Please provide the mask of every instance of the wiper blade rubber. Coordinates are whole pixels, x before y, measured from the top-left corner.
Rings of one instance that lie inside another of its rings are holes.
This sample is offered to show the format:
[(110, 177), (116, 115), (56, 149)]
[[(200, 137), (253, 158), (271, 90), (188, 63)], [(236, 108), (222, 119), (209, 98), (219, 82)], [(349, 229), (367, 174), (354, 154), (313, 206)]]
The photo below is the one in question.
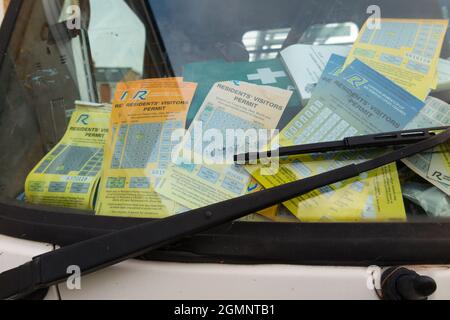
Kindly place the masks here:
[(234, 161), (239, 164), (247, 164), (254, 161), (266, 158), (277, 157), (296, 156), (298, 155), (341, 151), (374, 148), (384, 148), (388, 146), (393, 146), (395, 147), (408, 145), (420, 142), (428, 139), (436, 135), (436, 132), (447, 130), (450, 127), (438, 127), (432, 128), (411, 130), (391, 132), (376, 134), (351, 137), (346, 138), (340, 141), (323, 142), (317, 143), (283, 147), (275, 151), (271, 151), (256, 153), (247, 153), (234, 156)]

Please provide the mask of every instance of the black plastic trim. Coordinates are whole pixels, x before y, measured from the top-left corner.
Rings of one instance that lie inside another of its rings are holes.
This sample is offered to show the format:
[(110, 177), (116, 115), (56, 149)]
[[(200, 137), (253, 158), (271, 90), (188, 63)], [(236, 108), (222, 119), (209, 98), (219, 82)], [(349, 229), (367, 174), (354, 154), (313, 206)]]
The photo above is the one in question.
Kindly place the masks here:
[[(378, 265), (383, 266), (413, 264), (450, 264), (450, 219), (445, 219), (438, 222), (431, 222), (425, 220), (406, 223), (331, 223), (323, 224), (317, 223), (291, 224), (234, 222), (196, 235), (160, 250), (147, 254), (141, 258), (152, 260), (187, 262), (216, 262), (249, 264), (264, 263), (281, 263), (296, 264), (361, 266)], [(62, 246), (69, 245), (118, 230), (148, 222), (148, 220), (119, 218), (100, 217), (89, 214), (49, 211), (27, 206), (0, 204), (0, 234), (27, 240), (52, 243)]]
[(8, 48), (12, 35), (15, 23), (18, 17), (24, 0), (14, 0), (10, 2), (9, 6), (2, 23), (1, 22), (0, 35), (0, 66), (2, 65), (7, 53)]

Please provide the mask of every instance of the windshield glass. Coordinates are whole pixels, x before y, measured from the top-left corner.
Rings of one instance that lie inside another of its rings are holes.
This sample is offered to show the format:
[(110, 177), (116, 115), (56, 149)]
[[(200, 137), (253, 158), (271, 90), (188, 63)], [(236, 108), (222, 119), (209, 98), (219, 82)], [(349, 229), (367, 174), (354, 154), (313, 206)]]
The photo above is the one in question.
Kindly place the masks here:
[[(11, 39), (1, 66), (0, 109), (0, 188), (3, 199), (21, 206), (41, 206), (104, 216), (159, 219), (278, 186), (376, 158), (395, 149), (387, 142), (392, 136), (377, 138), (377, 148), (324, 152), (320, 148), (303, 155), (279, 154), (279, 148), (323, 142), (341, 141), (345, 138), (398, 131), (450, 126), (450, 78), (449, 43), (447, 37), (450, 2), (445, 0), (348, 1), (328, 0), (229, 1), (201, 0), (133, 1), (117, 0), (39, 0), (23, 3), (13, 30)], [(300, 197), (248, 216), (242, 221), (290, 223), (321, 222), (405, 222), (423, 218), (436, 219), (450, 217), (450, 147), (448, 143), (429, 151), (318, 189)], [(251, 153), (250, 161), (244, 157), (234, 156)]]

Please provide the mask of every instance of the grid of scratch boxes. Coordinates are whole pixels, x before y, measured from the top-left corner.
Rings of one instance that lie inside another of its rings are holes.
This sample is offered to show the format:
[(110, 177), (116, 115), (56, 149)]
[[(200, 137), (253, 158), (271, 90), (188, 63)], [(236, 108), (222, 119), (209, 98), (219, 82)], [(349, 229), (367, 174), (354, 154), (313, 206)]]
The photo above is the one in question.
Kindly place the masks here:
[(28, 176), (25, 185), (25, 193), (27, 201), (34, 204), (70, 208), (84, 210), (91, 210), (94, 206), (96, 189), (100, 178), (103, 161), (104, 144), (109, 130), (111, 106), (86, 103), (77, 103), (68, 126), (67, 132), (62, 139), (48, 155), (44, 157)]
[[(265, 61), (230, 63), (216, 60), (186, 65), (184, 78), (151, 79), (119, 84), (111, 110), (100, 106), (78, 106), (73, 116), (66, 136), (33, 170), (26, 182), (26, 198), (30, 203), (80, 209), (94, 210), (99, 215), (147, 218), (162, 218), (312, 176), (352, 163), (357, 163), (377, 156), (385, 150), (306, 155), (282, 159), (278, 166), (261, 165), (238, 166), (233, 164), (233, 155), (242, 148), (248, 148), (248, 142), (239, 138), (254, 129), (270, 133), (265, 145), (269, 147), (273, 141), (282, 146), (339, 140), (352, 136), (435, 126), (450, 125), (450, 106), (444, 102), (428, 95), (445, 81), (437, 68), (446, 64), (439, 59), (448, 25), (447, 20), (424, 20), (382, 19), (379, 28), (369, 28), (369, 24), (364, 25), (354, 47), (294, 45), (283, 51), (280, 58)], [(316, 222), (321, 221), (401, 221), (407, 219), (396, 163), (394, 163), (350, 179), (315, 191), (244, 219), (250, 221)], [(450, 145), (442, 145), (433, 152), (406, 159), (404, 164), (450, 196)], [(317, 63), (302, 63), (309, 58)]]

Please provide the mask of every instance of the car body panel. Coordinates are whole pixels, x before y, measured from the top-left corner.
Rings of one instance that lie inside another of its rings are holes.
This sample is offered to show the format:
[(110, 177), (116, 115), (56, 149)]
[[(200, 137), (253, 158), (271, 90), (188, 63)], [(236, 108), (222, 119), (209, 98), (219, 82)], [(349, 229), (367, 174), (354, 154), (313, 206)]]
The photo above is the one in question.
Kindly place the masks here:
[[(214, 300), (218, 299), (233, 300), (265, 299), (282, 300), (343, 299), (373, 300), (378, 298), (375, 291), (370, 286), (374, 281), (376, 268), (348, 267), (331, 267), (288, 265), (247, 265), (174, 263), (151, 261), (131, 260), (81, 278), (81, 289), (69, 289), (66, 283), (60, 284), (57, 289), (52, 288), (46, 298), (50, 300), (57, 299), (68, 300), (127, 299), (150, 300), (172, 299), (179, 300)], [(21, 240), (0, 235), (0, 272), (4, 271), (30, 261), (33, 257), (53, 250), (53, 245)], [(416, 266), (410, 268), (422, 274), (430, 276), (437, 281), (438, 290), (430, 299), (450, 299), (450, 266)]]

